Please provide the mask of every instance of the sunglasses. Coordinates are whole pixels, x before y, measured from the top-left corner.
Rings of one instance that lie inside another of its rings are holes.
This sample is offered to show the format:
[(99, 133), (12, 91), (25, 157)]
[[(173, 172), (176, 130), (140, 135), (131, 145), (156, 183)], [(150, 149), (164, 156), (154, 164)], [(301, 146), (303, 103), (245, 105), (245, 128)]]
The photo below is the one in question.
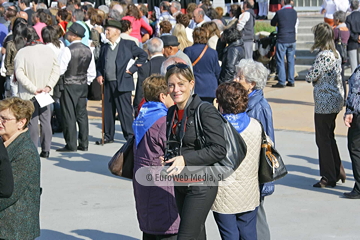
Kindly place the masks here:
[(173, 68), (176, 67), (180, 69), (189, 69), (189, 66), (187, 64), (181, 63), (177, 63), (170, 65), (167, 67), (167, 71), (168, 71)]

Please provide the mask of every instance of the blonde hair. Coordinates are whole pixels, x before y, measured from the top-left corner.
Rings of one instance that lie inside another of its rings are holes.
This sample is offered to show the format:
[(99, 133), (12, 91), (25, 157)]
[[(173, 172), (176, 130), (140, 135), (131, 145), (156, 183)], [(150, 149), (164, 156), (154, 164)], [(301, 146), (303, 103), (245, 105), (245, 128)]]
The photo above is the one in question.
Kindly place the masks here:
[(192, 45), (192, 42), (188, 40), (186, 33), (186, 31), (184, 25), (182, 24), (177, 23), (174, 28), (173, 31), (172, 35), (176, 36), (178, 39), (179, 44), (178, 48), (183, 51), (186, 47), (188, 47)]
[(28, 100), (24, 100), (17, 97), (11, 97), (0, 101), (0, 111), (2, 111), (8, 109), (13, 113), (17, 121), (21, 119), (26, 119), (26, 122), (23, 128), (24, 129), (26, 128), (31, 118), (34, 111), (34, 106), (32, 102)]
[(326, 50), (331, 50), (337, 59), (338, 58), (340, 57), (337, 51), (336, 50), (334, 42), (334, 35), (332, 27), (329, 24), (325, 23), (319, 23), (312, 28), (312, 31), (314, 35), (314, 44), (311, 48), (311, 51), (314, 51), (315, 49)]

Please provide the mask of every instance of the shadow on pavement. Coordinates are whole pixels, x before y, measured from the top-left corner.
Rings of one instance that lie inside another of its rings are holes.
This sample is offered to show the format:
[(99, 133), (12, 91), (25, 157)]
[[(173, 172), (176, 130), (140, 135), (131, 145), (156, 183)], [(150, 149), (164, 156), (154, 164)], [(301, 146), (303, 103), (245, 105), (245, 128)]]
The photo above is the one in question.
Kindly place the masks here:
[[(289, 157), (301, 159), (308, 161), (310, 163), (318, 165), (319, 163), (318, 159), (308, 157), (299, 155), (286, 155)], [(342, 163), (345, 169), (352, 170), (352, 166), (350, 162), (342, 161)]]
[(45, 229), (41, 229), (40, 237), (36, 238), (36, 240), (50, 240), (48, 239), (55, 240), (84, 240), (84, 238), (80, 238), (72, 236), (73, 235), (68, 235), (63, 233), (51, 230)]
[(265, 99), (269, 102), (283, 104), (294, 104), (303, 105), (314, 106), (314, 103), (311, 102), (299, 101), (285, 99), (271, 98), (267, 98)]
[(72, 231), (70, 231), (77, 234), (81, 236), (87, 237), (93, 240), (120, 240), (118, 239), (125, 240), (137, 240), (139, 239), (135, 238), (119, 234), (103, 232), (103, 231), (87, 229), (81, 229)]

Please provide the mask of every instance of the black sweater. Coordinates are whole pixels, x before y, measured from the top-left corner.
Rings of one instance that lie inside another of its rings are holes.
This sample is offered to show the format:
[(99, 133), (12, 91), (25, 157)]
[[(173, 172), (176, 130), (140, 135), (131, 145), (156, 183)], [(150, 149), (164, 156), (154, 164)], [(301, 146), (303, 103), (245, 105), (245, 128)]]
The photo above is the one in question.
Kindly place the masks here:
[(297, 12), (293, 9), (291, 7), (287, 7), (276, 12), (275, 16), (274, 17), (271, 21), (271, 25), (273, 26), (277, 26), (277, 42), (280, 43), (292, 43), (296, 42), (296, 36), (295, 27), (297, 20)]

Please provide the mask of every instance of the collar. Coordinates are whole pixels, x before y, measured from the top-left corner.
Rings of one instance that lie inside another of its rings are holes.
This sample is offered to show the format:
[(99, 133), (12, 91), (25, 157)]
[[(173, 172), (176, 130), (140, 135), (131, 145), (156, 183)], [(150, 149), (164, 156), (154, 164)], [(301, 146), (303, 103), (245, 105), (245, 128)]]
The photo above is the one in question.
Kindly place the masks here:
[(31, 9), (30, 7), (27, 7), (23, 10), (21, 11), (25, 11)]
[(23, 129), (25, 130), (20, 130), (10, 137), (8, 140), (4, 141), (4, 146), (7, 148), (19, 135), (27, 131), (29, 129), (27, 128)]
[(163, 56), (163, 54), (156, 54), (150, 57), (152, 58), (149, 59), (152, 59), (156, 57)]
[(108, 43), (112, 48), (115, 48), (119, 43), (121, 39), (120, 35), (117, 40), (113, 43), (112, 44), (110, 40)]
[(75, 40), (71, 42), (70, 45), (72, 44), (81, 42), (81, 40)]
[(337, 26), (336, 27), (336, 28), (347, 27), (346, 23), (342, 23)]
[(290, 4), (283, 6), (282, 9), (289, 8), (293, 8), (291, 4)]

